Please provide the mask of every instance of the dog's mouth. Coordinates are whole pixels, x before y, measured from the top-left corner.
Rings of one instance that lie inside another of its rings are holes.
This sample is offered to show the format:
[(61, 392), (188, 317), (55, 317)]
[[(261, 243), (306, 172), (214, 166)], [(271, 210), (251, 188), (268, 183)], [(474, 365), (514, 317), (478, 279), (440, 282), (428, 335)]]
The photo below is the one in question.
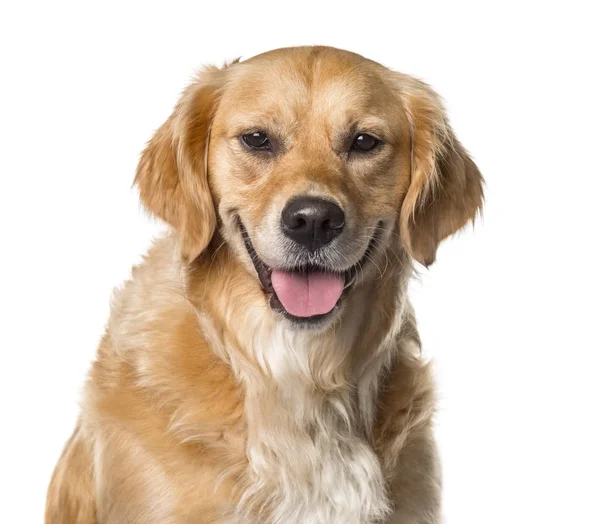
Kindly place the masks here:
[(272, 309), (282, 314), (290, 320), (300, 323), (317, 323), (333, 313), (339, 306), (343, 296), (349, 292), (356, 282), (359, 269), (369, 260), (381, 228), (377, 227), (361, 259), (351, 267), (343, 271), (339, 271), (328, 267), (308, 263), (300, 265), (291, 269), (279, 269), (270, 267), (258, 257), (248, 233), (240, 219), (239, 225), (246, 249), (252, 261), (264, 292), (269, 295), (269, 304)]

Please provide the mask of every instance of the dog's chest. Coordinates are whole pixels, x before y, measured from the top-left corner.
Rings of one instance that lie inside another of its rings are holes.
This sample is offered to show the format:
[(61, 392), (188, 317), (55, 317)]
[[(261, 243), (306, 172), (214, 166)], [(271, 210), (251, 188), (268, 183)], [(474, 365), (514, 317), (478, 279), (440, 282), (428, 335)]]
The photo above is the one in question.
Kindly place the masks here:
[[(294, 522), (309, 524), (343, 523), (348, 524), (368, 524), (378, 522), (388, 511), (388, 500), (380, 463), (370, 444), (363, 438), (350, 431), (346, 423), (333, 417), (320, 427), (315, 426), (303, 427), (290, 423), (290, 418), (280, 414), (278, 421), (287, 423), (256, 428), (251, 432), (247, 449), (249, 464), (250, 486), (244, 494), (238, 509), (240, 514), (245, 516), (244, 522), (249, 522), (248, 515), (254, 513), (258, 507), (268, 508), (256, 521), (267, 524), (280, 524)], [(279, 413), (273, 412), (275, 418)]]
[(255, 337), (250, 353), (256, 355), (266, 379), (260, 381), (246, 378), (245, 414), (247, 429), (246, 457), (248, 461), (247, 478), (232, 521), (236, 523), (287, 524), (291, 523), (316, 524), (376, 524), (389, 512), (389, 503), (380, 462), (367, 437), (375, 410), (377, 370), (362, 381), (355, 379), (350, 368), (341, 373), (349, 359), (345, 358), (342, 333), (328, 345), (321, 340), (314, 344), (308, 335), (277, 331)]

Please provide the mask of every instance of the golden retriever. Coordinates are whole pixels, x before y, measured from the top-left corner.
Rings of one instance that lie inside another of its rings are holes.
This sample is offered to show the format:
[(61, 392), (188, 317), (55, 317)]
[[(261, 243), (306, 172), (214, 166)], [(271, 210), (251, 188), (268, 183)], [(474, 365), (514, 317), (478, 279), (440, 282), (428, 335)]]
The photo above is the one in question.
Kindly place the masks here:
[(278, 49), (222, 68), (206, 67), (184, 93), (169, 119), (159, 128), (142, 154), (135, 180), (146, 209), (172, 226), (173, 234), (156, 241), (129, 281), (115, 293), (111, 316), (86, 384), (79, 422), (57, 465), (47, 495), (46, 524), (188, 523), (429, 524), (440, 522), (440, 476), (432, 434), (434, 395), (430, 370), (420, 357), (420, 342), (406, 288), (415, 262), (432, 264), (439, 242), (475, 218), (483, 202), (481, 175), (448, 124), (441, 101), (428, 85), (350, 52), (324, 47)]

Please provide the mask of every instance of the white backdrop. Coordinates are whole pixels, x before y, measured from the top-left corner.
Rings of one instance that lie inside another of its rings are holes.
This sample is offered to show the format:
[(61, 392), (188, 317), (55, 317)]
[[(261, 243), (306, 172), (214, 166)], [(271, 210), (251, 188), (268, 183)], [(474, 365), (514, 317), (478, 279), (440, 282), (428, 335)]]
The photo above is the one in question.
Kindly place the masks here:
[(107, 318), (111, 289), (123, 281), (160, 227), (143, 216), (131, 184), (138, 156), (145, 142), (169, 114), (181, 90), (197, 66), (289, 45), (326, 44), (349, 49), (427, 81), (445, 97), (453, 126), (488, 181), (484, 220), (441, 247), (436, 264), (411, 289), (426, 353), (434, 359), (441, 391), (437, 425), (445, 478), (444, 509), (447, 524), (599, 523), (600, 472), (598, 299), (599, 295), (599, 137), (598, 15), (592, 12), (592, 2), (387, 2), (276, 2), (247, 0), (243, 2), (163, 2), (159, 8), (148, 2), (3, 2), (0, 12), (0, 222), (1, 226), (0, 285), (0, 441), (0, 523), (41, 523), (48, 477), (76, 420), (78, 395)]

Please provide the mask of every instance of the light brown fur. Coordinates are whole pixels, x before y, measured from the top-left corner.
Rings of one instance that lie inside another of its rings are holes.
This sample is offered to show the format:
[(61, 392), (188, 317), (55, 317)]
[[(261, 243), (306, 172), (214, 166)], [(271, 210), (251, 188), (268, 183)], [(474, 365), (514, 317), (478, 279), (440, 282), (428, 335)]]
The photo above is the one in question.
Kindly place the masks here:
[[(451, 131), (438, 98), (428, 86), (349, 52), (317, 47), (277, 50), (237, 64), (203, 71), (143, 152), (135, 180), (146, 208), (173, 226), (173, 234), (156, 242), (128, 282), (115, 293), (111, 317), (86, 385), (80, 421), (58, 464), (48, 492), (46, 523), (215, 523), (347, 522), (417, 524), (438, 523), (440, 479), (431, 425), (435, 397), (429, 367), (421, 361), (415, 319), (406, 295), (413, 258), (426, 265), (433, 262), (438, 242), (474, 218), (482, 202), (482, 176)], [(261, 258), (273, 256), (272, 217), (291, 196), (308, 192), (332, 194), (346, 209), (355, 252), (365, 251), (367, 225), (381, 219), (383, 233), (375, 252), (331, 324), (321, 330), (294, 330), (270, 309), (240, 236), (237, 219), (241, 218)], [(385, 136), (385, 148), (373, 157), (351, 161), (342, 153), (345, 128), (356, 122)], [(258, 126), (278, 137), (280, 150), (270, 158), (248, 155), (236, 137)]]

